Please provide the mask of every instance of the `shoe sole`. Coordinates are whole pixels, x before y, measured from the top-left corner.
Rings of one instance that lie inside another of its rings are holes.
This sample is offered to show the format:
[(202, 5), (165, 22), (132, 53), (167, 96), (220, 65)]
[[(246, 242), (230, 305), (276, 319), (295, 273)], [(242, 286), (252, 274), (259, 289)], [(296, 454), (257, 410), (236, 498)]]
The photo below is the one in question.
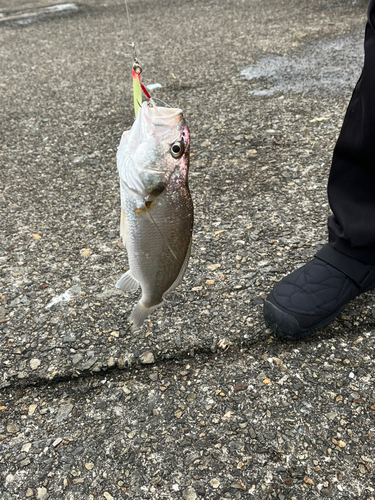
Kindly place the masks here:
[(297, 321), (293, 316), (282, 311), (267, 300), (264, 303), (264, 317), (266, 326), (272, 330), (279, 338), (289, 340), (301, 340), (326, 327), (339, 315), (344, 306), (314, 326), (308, 329), (301, 329)]

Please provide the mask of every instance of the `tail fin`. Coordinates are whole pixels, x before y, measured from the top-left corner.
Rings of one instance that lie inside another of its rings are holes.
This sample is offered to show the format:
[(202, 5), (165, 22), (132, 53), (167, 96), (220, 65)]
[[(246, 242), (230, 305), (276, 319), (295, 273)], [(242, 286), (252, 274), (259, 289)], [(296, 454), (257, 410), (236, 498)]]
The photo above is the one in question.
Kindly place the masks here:
[(134, 324), (138, 327), (140, 327), (143, 323), (146, 318), (156, 309), (162, 305), (162, 301), (161, 303), (151, 307), (147, 307), (143, 304), (141, 300), (136, 304), (136, 305), (133, 310), (130, 317), (130, 322)]

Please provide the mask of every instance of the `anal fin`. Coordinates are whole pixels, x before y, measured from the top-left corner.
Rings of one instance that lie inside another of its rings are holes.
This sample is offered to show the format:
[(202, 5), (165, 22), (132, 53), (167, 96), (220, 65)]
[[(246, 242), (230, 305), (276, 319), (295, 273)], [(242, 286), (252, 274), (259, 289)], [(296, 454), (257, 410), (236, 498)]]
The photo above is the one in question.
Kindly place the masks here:
[(119, 289), (126, 291), (134, 292), (138, 290), (139, 285), (138, 281), (134, 279), (129, 270), (119, 279), (115, 286)]

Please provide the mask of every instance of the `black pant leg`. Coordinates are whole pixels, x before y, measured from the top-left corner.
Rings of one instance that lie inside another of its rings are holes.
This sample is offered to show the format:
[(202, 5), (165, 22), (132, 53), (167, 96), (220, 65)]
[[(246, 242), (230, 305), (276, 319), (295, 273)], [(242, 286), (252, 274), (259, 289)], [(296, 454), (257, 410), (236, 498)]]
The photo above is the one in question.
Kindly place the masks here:
[(330, 175), (328, 185), (328, 194), (330, 205), (334, 215), (328, 219), (329, 241), (332, 246), (343, 253), (369, 264), (375, 265), (375, 0), (371, 0), (369, 5), (364, 44), (365, 52), (364, 65), (361, 76), (355, 88), (345, 116), (342, 128), (334, 150)]

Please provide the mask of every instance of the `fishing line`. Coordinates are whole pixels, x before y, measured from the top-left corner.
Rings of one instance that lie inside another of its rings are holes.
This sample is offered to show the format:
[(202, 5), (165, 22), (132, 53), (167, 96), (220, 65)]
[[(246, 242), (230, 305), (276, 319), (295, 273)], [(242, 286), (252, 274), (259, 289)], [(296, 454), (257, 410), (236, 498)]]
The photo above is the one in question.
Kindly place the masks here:
[[(154, 106), (153, 99), (159, 101), (167, 107), (172, 108), (171, 106), (160, 99), (156, 98), (157, 97), (152, 98), (146, 87), (142, 84), (140, 76), (142, 72), (142, 69), (137, 58), (136, 47), (134, 42), (132, 26), (131, 24), (128, 6), (127, 4), (127, 0), (124, 0), (125, 9), (131, 41), (130, 43), (126, 42), (133, 50), (133, 54), (134, 58), (133, 63), (133, 69), (137, 74), (139, 79), (139, 83), (142, 90), (145, 95), (150, 101), (151, 106)], [(141, 106), (141, 103), (137, 100), (138, 105)]]
[(160, 102), (166, 106), (167, 107), (172, 109), (172, 106), (171, 106), (162, 100), (158, 98), (154, 97), (152, 97), (151, 99), (151, 103), (152, 105), (152, 101), (155, 100), (159, 101)]
[(131, 46), (133, 50), (134, 55), (134, 59), (136, 59), (136, 52), (135, 45), (134, 41), (132, 28), (130, 20), (129, 12), (127, 2), (127, 0), (124, 0), (128, 24), (129, 32), (131, 40), (131, 43), (127, 43), (127, 45)]

